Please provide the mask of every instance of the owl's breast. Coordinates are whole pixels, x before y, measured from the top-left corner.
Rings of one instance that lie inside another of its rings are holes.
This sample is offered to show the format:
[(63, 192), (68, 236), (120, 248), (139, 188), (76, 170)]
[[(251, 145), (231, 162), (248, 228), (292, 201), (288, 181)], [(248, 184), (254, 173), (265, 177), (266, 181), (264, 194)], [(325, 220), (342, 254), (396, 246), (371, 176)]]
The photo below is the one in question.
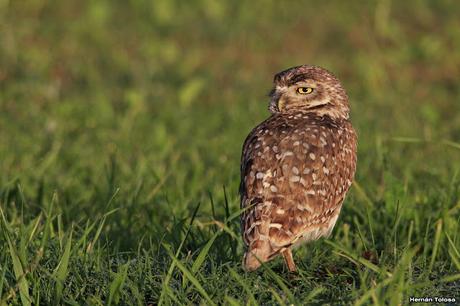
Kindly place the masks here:
[[(269, 237), (277, 237), (275, 244), (281, 245), (304, 236), (307, 228), (314, 229), (321, 235), (328, 231), (332, 220), (337, 216), (346, 193), (351, 185), (355, 169), (356, 157), (355, 158), (356, 138), (350, 124), (346, 122), (337, 122), (329, 118), (309, 115), (294, 115), (266, 122), (253, 130), (246, 142), (242, 160), (242, 206), (255, 205), (250, 215), (255, 225), (260, 220), (267, 220)], [(314, 233), (311, 238), (316, 237)]]
[(269, 120), (254, 129), (246, 141), (243, 152), (242, 161), (242, 178), (253, 191), (260, 193), (265, 189), (280, 194), (304, 191), (308, 193), (322, 196), (330, 199), (336, 194), (342, 193), (343, 189), (348, 189), (354, 174), (356, 162), (356, 137), (351, 125), (345, 121), (335, 121), (327, 117), (316, 117), (309, 114), (304, 116), (294, 115)]

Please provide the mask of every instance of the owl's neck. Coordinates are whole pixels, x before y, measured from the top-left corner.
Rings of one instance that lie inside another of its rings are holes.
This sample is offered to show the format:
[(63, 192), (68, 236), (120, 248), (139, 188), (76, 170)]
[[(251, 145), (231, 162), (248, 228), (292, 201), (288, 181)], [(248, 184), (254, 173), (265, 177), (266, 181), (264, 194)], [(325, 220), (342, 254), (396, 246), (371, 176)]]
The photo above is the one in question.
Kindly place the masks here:
[(349, 118), (349, 110), (347, 107), (341, 106), (329, 105), (325, 105), (316, 109), (308, 109), (304, 110), (304, 112), (313, 113), (319, 116), (322, 116), (327, 115), (332, 118), (335, 119), (341, 119), (348, 120)]
[(294, 115), (300, 113), (308, 114), (312, 114), (320, 117), (324, 116), (328, 116), (333, 119), (337, 119), (348, 120), (349, 118), (349, 108), (344, 106), (326, 105), (322, 105), (320, 106), (311, 108), (303, 107), (298, 107), (291, 109), (286, 110), (282, 112), (277, 111), (273, 112), (270, 108), (271, 114), (288, 115)]

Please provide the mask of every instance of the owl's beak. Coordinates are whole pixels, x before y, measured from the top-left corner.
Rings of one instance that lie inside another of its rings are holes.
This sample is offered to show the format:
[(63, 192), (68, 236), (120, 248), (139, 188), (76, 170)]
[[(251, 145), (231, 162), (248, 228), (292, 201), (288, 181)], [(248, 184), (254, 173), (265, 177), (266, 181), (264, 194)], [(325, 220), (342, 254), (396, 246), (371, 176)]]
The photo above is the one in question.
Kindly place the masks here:
[(270, 100), (269, 111), (272, 113), (276, 113), (281, 111), (280, 106), (283, 107), (280, 104), (281, 97), (280, 93), (275, 90), (272, 90), (270, 94)]
[(277, 102), (277, 107), (279, 111), (282, 111), (284, 108), (285, 104), (285, 100), (281, 97), (280, 97)]
[(277, 86), (277, 87), (272, 90), (269, 95), (271, 99), (270, 100), (270, 104), (269, 108), (270, 112), (275, 113), (279, 112), (283, 110), (285, 105), (285, 101), (283, 97), (283, 95), (286, 91), (286, 87)]

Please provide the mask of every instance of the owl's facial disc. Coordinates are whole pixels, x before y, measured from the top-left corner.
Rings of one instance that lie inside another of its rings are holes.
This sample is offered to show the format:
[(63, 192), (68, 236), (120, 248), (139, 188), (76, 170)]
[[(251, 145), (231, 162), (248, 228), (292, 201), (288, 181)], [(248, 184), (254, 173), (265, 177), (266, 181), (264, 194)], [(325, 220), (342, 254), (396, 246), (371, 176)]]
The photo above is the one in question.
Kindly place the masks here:
[(283, 112), (292, 109), (302, 108), (307, 110), (320, 108), (322, 106), (329, 104), (330, 101), (324, 93), (323, 87), (314, 80), (303, 80), (290, 84), (281, 86), (277, 85), (272, 91), (270, 95), (271, 96), (270, 111), (275, 112)]

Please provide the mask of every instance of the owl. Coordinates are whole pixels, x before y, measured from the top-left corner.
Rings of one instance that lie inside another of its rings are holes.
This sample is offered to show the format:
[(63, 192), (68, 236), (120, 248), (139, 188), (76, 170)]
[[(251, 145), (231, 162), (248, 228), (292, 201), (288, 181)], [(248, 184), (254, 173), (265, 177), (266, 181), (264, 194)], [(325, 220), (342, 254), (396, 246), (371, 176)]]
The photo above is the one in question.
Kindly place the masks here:
[(281, 254), (290, 272), (297, 271), (291, 250), (305, 242), (329, 236), (339, 216), (345, 196), (352, 183), (356, 167), (356, 155), (357, 137), (348, 116), (350, 109), (347, 94), (339, 81), (331, 72), (317, 66), (303, 65), (285, 70), (274, 76), (274, 87), (270, 93), (269, 109), (271, 116), (253, 129), (245, 140), (242, 151), (240, 192), (242, 213), (241, 218), (242, 235), (246, 249), (243, 261), (244, 268), (249, 272), (258, 268), (262, 262), (266, 262)]

